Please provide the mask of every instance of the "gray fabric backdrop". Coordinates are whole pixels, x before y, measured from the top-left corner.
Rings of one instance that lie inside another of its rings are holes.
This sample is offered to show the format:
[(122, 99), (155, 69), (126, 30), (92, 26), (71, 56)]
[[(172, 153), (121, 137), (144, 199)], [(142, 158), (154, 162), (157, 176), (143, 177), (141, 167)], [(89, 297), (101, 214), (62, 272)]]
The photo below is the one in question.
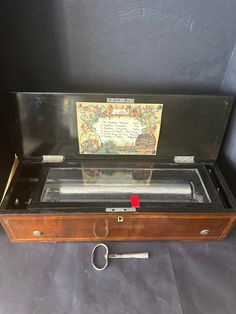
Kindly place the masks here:
[[(216, 93), (236, 93), (236, 51), (235, 47), (236, 29), (236, 0), (177, 0), (122, 0), (112, 1), (54, 0), (40, 1), (10, 0), (0, 2), (0, 91), (18, 90), (35, 91), (47, 91), (155, 93)], [(145, 243), (113, 243), (109, 246), (113, 252), (149, 251), (152, 257), (147, 261), (113, 261), (107, 271), (100, 273), (94, 271), (89, 261), (89, 256), (94, 244), (90, 243), (44, 244), (11, 244), (2, 232), (0, 238), (0, 314), (60, 314), (137, 313), (232, 314), (236, 313), (236, 232), (234, 231), (227, 241), (216, 243), (149, 242)], [(230, 132), (221, 155), (221, 162), (232, 188), (236, 193), (236, 144), (235, 140), (236, 128), (236, 111), (230, 127)], [(6, 157), (6, 142), (0, 152)]]
[(236, 0), (198, 0), (118, 0), (114, 1), (104, 0), (67, 0), (63, 1), (59, 0), (38, 1), (34, 0), (10, 0), (0, 2), (0, 12), (1, 56), (0, 61), (2, 82), (0, 87), (5, 90), (58, 91), (73, 91), (77, 92), (94, 91), (102, 92), (177, 93), (217, 93), (225, 89), (230, 92), (235, 89), (235, 68)]

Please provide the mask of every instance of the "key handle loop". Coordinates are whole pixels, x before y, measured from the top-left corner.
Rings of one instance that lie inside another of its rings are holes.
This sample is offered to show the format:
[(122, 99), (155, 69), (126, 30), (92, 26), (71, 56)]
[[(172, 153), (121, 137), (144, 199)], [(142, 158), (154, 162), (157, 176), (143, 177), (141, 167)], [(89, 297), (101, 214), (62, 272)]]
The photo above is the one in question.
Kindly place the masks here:
[[(91, 256), (91, 262), (93, 266), (96, 270), (101, 271), (106, 269), (108, 265), (108, 255), (109, 253), (107, 245), (103, 244), (104, 243), (100, 243), (98, 244), (93, 248)], [(101, 267), (98, 267), (95, 263), (95, 255), (96, 255), (95, 253), (97, 249), (98, 248), (100, 247), (104, 247), (105, 249), (104, 260), (105, 258), (105, 265)]]

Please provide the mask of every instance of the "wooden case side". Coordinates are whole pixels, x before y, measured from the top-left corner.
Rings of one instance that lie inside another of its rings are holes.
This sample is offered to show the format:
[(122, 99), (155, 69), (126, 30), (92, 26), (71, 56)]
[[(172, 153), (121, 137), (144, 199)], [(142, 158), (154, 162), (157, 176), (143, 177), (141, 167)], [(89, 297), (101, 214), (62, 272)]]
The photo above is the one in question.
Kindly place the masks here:
[(1, 205), (8, 190), (13, 178), (19, 164), (19, 160), (17, 156), (15, 154), (15, 158), (10, 172), (7, 182), (2, 198), (0, 204)]

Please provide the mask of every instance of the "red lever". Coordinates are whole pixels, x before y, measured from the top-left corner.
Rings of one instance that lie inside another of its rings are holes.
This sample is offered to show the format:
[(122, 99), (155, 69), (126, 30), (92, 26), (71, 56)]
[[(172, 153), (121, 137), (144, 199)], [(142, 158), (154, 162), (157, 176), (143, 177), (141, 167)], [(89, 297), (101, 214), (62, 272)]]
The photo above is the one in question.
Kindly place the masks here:
[(130, 198), (131, 203), (131, 207), (139, 208), (140, 206), (140, 204), (139, 199), (137, 195), (131, 195)]

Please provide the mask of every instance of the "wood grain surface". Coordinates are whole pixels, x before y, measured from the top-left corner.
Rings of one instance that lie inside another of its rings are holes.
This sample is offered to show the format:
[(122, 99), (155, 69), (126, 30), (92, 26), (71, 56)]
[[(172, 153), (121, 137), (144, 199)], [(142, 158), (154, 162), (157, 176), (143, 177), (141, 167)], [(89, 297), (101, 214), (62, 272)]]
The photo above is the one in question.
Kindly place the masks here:
[[(12, 242), (52, 242), (75, 241), (119, 241), (142, 240), (221, 240), (225, 238), (231, 229), (235, 222), (235, 216), (230, 214), (125, 214), (121, 215), (117, 214), (65, 214), (57, 215), (51, 214), (45, 215), (39, 214), (21, 215), (2, 215), (1, 220), (2, 224)], [(208, 234), (202, 235), (201, 230), (209, 230)]]

